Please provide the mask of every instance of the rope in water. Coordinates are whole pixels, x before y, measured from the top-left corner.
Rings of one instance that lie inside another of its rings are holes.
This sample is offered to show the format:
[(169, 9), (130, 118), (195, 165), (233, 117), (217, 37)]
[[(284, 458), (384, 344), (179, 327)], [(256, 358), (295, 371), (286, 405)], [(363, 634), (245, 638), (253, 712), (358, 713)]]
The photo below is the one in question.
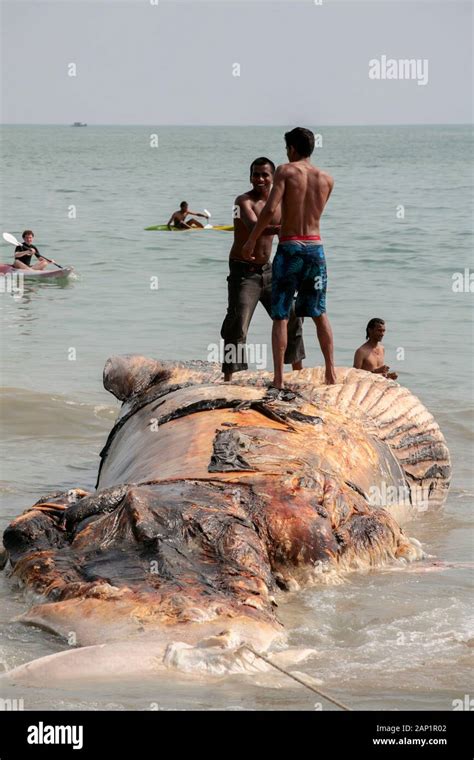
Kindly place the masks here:
[(261, 659), (269, 665), (276, 669), (306, 688), (342, 709), (346, 711), (352, 711), (352, 708), (337, 700), (311, 685), (307, 683), (302, 679), (273, 662), (268, 658), (258, 652), (248, 645), (244, 644), (244, 648), (248, 649), (253, 655)]

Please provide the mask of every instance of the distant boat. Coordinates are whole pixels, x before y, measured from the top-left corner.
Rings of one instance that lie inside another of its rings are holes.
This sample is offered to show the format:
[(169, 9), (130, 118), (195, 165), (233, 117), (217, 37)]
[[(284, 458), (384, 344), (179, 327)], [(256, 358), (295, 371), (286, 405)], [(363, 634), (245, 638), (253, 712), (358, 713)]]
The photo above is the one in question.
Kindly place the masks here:
[(75, 122), (71, 125), (74, 127), (86, 127), (87, 125), (86, 123), (80, 122)]

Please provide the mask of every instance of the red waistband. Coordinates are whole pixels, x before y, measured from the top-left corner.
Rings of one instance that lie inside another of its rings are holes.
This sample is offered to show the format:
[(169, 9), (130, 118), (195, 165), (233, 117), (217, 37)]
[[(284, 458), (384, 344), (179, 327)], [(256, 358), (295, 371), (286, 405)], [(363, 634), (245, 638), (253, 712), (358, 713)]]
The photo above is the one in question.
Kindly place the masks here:
[(321, 237), (318, 235), (294, 235), (292, 236), (286, 236), (278, 238), (280, 243), (290, 241), (304, 241), (317, 240), (321, 240)]

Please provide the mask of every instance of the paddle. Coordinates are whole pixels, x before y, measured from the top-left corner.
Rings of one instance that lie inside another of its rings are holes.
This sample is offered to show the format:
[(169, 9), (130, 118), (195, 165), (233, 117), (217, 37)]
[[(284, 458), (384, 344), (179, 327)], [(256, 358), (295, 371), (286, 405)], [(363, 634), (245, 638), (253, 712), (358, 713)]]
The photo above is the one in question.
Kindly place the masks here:
[[(211, 218), (211, 214), (207, 209), (203, 209), (203, 211), (207, 218), (209, 219)], [(204, 226), (205, 229), (212, 228), (212, 225), (208, 223), (208, 224)]]
[[(3, 233), (3, 237), (5, 241), (13, 245), (18, 246), (22, 245), (14, 236), (9, 233)], [(46, 261), (55, 265), (59, 268), (63, 269), (64, 267), (60, 265), (55, 261), (48, 258), (42, 254), (40, 254), (42, 258), (46, 260)]]

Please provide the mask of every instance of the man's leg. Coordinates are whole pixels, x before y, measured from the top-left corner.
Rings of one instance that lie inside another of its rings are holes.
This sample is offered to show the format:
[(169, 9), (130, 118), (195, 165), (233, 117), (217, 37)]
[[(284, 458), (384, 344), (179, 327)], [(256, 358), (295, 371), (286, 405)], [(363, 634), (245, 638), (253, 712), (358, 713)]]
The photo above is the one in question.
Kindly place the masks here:
[(334, 346), (332, 329), (326, 313), (325, 313), (318, 317), (313, 317), (313, 320), (316, 326), (318, 340), (324, 357), (326, 370), (325, 377), (327, 384), (334, 384), (337, 382), (334, 363)]
[[(272, 347), (274, 366), (274, 374), (273, 385), (278, 388), (283, 388), (283, 368), (288, 342), (288, 322), (294, 301), (294, 297), (297, 290), (302, 261), (297, 249), (295, 255), (295, 246), (290, 243), (280, 244), (277, 248), (272, 266), (272, 304), (271, 313), (273, 321), (272, 336)], [(295, 369), (300, 368), (297, 361)]]
[(294, 305), (293, 303), (287, 327), (288, 343), (284, 359), (285, 364), (291, 363), (293, 370), (300, 370), (303, 366), (302, 361), (305, 357), (305, 351), (303, 337), (303, 319), (296, 317)]
[(296, 314), (311, 316), (316, 326), (317, 336), (325, 362), (325, 379), (327, 384), (333, 384), (337, 382), (334, 363), (334, 346), (332, 329), (326, 311), (327, 270), (323, 246), (319, 244), (309, 244), (305, 245), (304, 264), (301, 275), (296, 302)]
[(188, 223), (189, 227), (203, 228), (204, 225), (197, 220), (193, 218), (191, 218)]
[(274, 370), (273, 386), (280, 389), (284, 387), (283, 382), (284, 358), (287, 347), (288, 339), (288, 319), (273, 319), (272, 336), (272, 346)]
[[(302, 319), (296, 317), (293, 303), (287, 325), (287, 345), (284, 357), (284, 364), (291, 364), (293, 370), (298, 370), (302, 369), (302, 361), (305, 357), (305, 351), (303, 339), (303, 326)], [(263, 272), (263, 286), (260, 301), (271, 318), (272, 293), (271, 267)]]
[(258, 275), (243, 276), (245, 269), (241, 264), (231, 264), (231, 270), (227, 279), (228, 283), (228, 306), (227, 313), (221, 328), (221, 336), (224, 341), (224, 353), (222, 369), (225, 381), (230, 381), (234, 372), (249, 369), (246, 360), (246, 339), (250, 322), (259, 299), (260, 288)]

